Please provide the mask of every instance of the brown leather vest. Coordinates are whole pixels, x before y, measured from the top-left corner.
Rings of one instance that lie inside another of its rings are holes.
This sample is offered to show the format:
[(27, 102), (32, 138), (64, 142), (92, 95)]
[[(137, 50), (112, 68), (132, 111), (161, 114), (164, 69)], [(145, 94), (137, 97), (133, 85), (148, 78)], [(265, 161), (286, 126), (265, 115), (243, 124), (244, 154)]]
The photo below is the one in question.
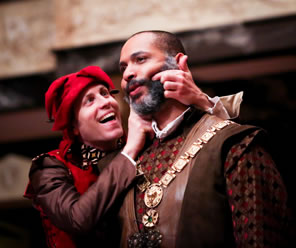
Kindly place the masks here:
[[(237, 124), (232, 124), (219, 132), (209, 143), (205, 144), (203, 148), (182, 172), (178, 174), (174, 180), (164, 191), (164, 195), (160, 205), (155, 208), (159, 214), (159, 222), (156, 227), (163, 235), (161, 247), (215, 247), (219, 245), (229, 245), (226, 247), (233, 247), (231, 215), (225, 191), (225, 182), (223, 166), (221, 159), (221, 152), (223, 144), (231, 138), (238, 135), (244, 131), (248, 131), (255, 130), (251, 126), (241, 126)], [(132, 234), (139, 231), (136, 222), (134, 203), (134, 190), (132, 189), (128, 194), (121, 210), (120, 217), (123, 225), (121, 247), (126, 247), (128, 237)], [(180, 151), (179, 156), (183, 155), (187, 148), (210, 127), (215, 123), (222, 120), (220, 118), (206, 114), (195, 124), (187, 136), (186, 141)]]

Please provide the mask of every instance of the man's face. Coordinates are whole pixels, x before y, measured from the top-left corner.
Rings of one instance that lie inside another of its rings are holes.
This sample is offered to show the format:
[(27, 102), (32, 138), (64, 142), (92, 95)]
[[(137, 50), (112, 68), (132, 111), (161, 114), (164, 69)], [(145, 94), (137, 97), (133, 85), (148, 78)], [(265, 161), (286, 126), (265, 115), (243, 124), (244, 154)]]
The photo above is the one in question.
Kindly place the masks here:
[(74, 108), (75, 117), (74, 126), (74, 134), (79, 136), (83, 143), (104, 150), (108, 150), (113, 148), (117, 141), (123, 134), (118, 103), (109, 92), (109, 91), (103, 84), (92, 84), (85, 89), (75, 103)]
[(154, 45), (154, 35), (150, 33), (142, 33), (130, 38), (124, 45), (121, 51), (120, 62), (120, 69), (123, 75), (122, 74), (121, 88), (125, 91), (128, 101), (137, 112), (144, 115), (156, 112), (164, 101), (163, 88), (162, 84), (158, 81), (151, 81), (151, 78), (157, 73), (166, 69), (171, 69), (165, 67), (167, 58), (166, 54)]

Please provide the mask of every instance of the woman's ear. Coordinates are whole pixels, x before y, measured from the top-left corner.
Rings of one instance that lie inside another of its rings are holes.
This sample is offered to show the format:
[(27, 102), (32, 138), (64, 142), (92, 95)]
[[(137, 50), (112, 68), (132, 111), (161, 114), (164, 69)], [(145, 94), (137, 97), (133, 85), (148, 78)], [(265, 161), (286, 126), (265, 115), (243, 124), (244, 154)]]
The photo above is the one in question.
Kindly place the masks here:
[(73, 133), (75, 136), (79, 136), (79, 132), (78, 125), (77, 121), (73, 121), (72, 127)]
[(79, 132), (77, 128), (73, 128), (73, 133), (75, 136), (79, 136)]

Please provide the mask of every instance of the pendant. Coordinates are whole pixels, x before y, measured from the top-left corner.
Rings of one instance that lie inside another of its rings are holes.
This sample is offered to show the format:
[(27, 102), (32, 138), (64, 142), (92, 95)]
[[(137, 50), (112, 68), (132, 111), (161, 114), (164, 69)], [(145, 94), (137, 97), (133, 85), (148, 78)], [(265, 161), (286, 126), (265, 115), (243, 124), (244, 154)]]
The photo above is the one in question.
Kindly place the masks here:
[(158, 214), (156, 210), (152, 209), (151, 209), (147, 211), (146, 214), (143, 215), (142, 219), (142, 223), (143, 223), (145, 227), (153, 227), (157, 224), (158, 220)]
[(144, 201), (145, 205), (149, 208), (154, 208), (161, 202), (163, 195), (163, 190), (160, 184), (155, 183), (151, 185), (146, 189), (144, 197)]

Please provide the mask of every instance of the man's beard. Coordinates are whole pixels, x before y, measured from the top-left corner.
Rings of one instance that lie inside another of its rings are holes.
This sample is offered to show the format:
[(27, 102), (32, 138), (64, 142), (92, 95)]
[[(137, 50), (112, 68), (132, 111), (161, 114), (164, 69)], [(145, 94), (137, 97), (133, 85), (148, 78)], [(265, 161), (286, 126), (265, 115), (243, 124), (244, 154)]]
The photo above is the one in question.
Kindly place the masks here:
[[(165, 101), (163, 84), (159, 81), (154, 81), (147, 79), (135, 80), (137, 79), (133, 79), (127, 83), (126, 90), (127, 94), (129, 94), (129, 89), (132, 85), (137, 84), (140, 86), (146, 86), (148, 90), (148, 93), (141, 101), (137, 102), (136, 101), (142, 94), (138, 94), (130, 98), (126, 95), (125, 99), (131, 106), (135, 112), (141, 115), (149, 115), (158, 112)], [(160, 71), (170, 70), (175, 69), (179, 69), (179, 68), (174, 57), (168, 56), (166, 59), (164, 64)]]
[(137, 113), (141, 115), (147, 115), (152, 114), (158, 111), (165, 100), (163, 86), (160, 81), (155, 81), (144, 79), (140, 79), (142, 80), (132, 80), (128, 83), (128, 87), (134, 84), (137, 84), (146, 86), (148, 90), (148, 94), (144, 96), (142, 100), (138, 102), (136, 102), (139, 97), (141, 97), (141, 94), (138, 94), (130, 98), (126, 95), (125, 99), (131, 106), (135, 111)]

